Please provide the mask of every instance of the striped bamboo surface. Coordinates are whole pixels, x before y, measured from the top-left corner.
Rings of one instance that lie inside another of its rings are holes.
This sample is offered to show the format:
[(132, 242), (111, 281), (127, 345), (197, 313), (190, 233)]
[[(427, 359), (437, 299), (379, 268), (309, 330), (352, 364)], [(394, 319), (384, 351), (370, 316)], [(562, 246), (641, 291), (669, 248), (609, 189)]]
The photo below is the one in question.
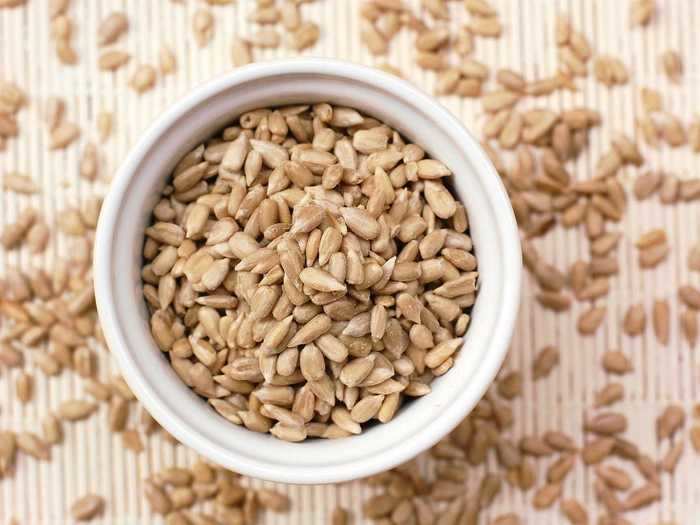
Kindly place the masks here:
[[(253, 0), (239, 0), (234, 6), (212, 7), (216, 22), (215, 37), (203, 50), (196, 45), (191, 30), (192, 14), (203, 4), (194, 0), (178, 3), (167, 0), (75, 0), (69, 12), (76, 25), (73, 43), (80, 57), (77, 67), (65, 67), (56, 60), (48, 35), (51, 30), (45, 0), (28, 0), (26, 8), (0, 10), (0, 78), (13, 80), (30, 92), (30, 104), (19, 113), (21, 132), (0, 155), (0, 179), (9, 170), (29, 173), (43, 187), (40, 194), (28, 197), (5, 192), (0, 195), (0, 227), (12, 221), (17, 211), (31, 202), (52, 221), (61, 210), (107, 190), (109, 177), (148, 124), (197, 84), (230, 70), (230, 43), (233, 37), (253, 31), (244, 16), (254, 5)], [(644, 336), (632, 340), (623, 335), (619, 325), (628, 305), (642, 301), (649, 314), (654, 298), (670, 298), (672, 319), (680, 312), (675, 290), (682, 283), (700, 284), (700, 276), (689, 274), (685, 261), (689, 248), (698, 240), (698, 203), (662, 206), (653, 198), (643, 203), (633, 202), (618, 229), (625, 234), (619, 250), (620, 276), (612, 280), (604, 325), (593, 337), (580, 337), (575, 326), (581, 303), (560, 316), (544, 310), (533, 300), (536, 289), (530, 278), (526, 278), (521, 312), (506, 368), (524, 370), (523, 395), (512, 404), (516, 418), (512, 436), (561, 429), (583, 442), (581, 424), (586, 408), (591, 406), (594, 391), (609, 380), (599, 366), (603, 351), (619, 347), (631, 357), (636, 371), (620, 380), (626, 388), (626, 399), (620, 407), (631, 419), (628, 434), (655, 459), (666, 451), (655, 442), (654, 417), (671, 400), (690, 408), (698, 398), (697, 354), (682, 341), (675, 320), (668, 347), (657, 345), (649, 323)], [(580, 91), (527, 101), (524, 105), (564, 108), (585, 104), (601, 111), (605, 123), (591, 133), (591, 147), (576, 161), (575, 176), (587, 179), (615, 131), (635, 134), (634, 119), (641, 110), (637, 90), (642, 84), (662, 89), (666, 107), (687, 122), (700, 104), (697, 73), (700, 69), (695, 30), (700, 24), (700, 3), (693, 0), (661, 0), (658, 15), (650, 28), (629, 30), (627, 0), (494, 0), (506, 28), (501, 40), (477, 39), (475, 57), (495, 67), (512, 67), (530, 78), (545, 76), (557, 69), (553, 30), (555, 13), (570, 12), (573, 24), (588, 36), (596, 52), (619, 56), (633, 73), (628, 86), (609, 89), (589, 78), (579, 82)], [(124, 449), (107, 427), (104, 407), (96, 418), (66, 426), (65, 444), (54, 450), (54, 460), (43, 464), (22, 456), (13, 477), (0, 481), (0, 524), (15, 516), (21, 524), (63, 524), (71, 501), (89, 491), (101, 494), (107, 499), (106, 513), (98, 523), (127, 524), (154, 522), (142, 493), (142, 479), (165, 466), (190, 464), (197, 455), (154, 436), (148, 441), (146, 451), (138, 456)], [(413, 35), (405, 32), (397, 36), (386, 59), (375, 60), (359, 42), (358, 0), (321, 0), (303, 7), (304, 17), (318, 22), (322, 29), (321, 41), (303, 54), (338, 58), (366, 64), (387, 62), (401, 69), (409, 80), (431, 93), (435, 76), (414, 66)], [(0, 428), (39, 430), (42, 418), (63, 400), (82, 395), (80, 379), (69, 373), (47, 380), (37, 371), (36, 399), (24, 407), (16, 399), (13, 386), (18, 370), (0, 372)], [(655, 524), (665, 519), (693, 525), (700, 520), (700, 459), (688, 445), (675, 477), (662, 476), (663, 503), (630, 516), (634, 524)], [(324, 524), (337, 503), (359, 514), (368, 489), (357, 482), (336, 486), (278, 486), (294, 500), (290, 515), (265, 515), (264, 524)], [(98, 72), (96, 38), (98, 22), (112, 10), (125, 10), (131, 23), (128, 35), (115, 46), (133, 54), (130, 64), (114, 74)], [(81, 139), (65, 151), (50, 152), (40, 110), (48, 96), (61, 96), (67, 101), (66, 118), (82, 127)], [(115, 113), (115, 133), (102, 149), (102, 179), (91, 184), (79, 178), (77, 167), (82, 144), (96, 139), (95, 116), (102, 110)], [(558, 228), (535, 243), (545, 258), (561, 269), (589, 253), (582, 233)], [(127, 87), (128, 77), (138, 63), (156, 63), (159, 48), (167, 43), (177, 56), (178, 73), (158, 80), (156, 88), (140, 97)], [(558, 508), (539, 513), (530, 510), (531, 495), (504, 488), (482, 522), (504, 512), (518, 512), (529, 525), (562, 523)], [(639, 271), (633, 242), (643, 231), (664, 227), (670, 235), (671, 257), (655, 270)], [(649, 165), (685, 177), (693, 176), (698, 160), (687, 148), (676, 149), (644, 150)], [(0, 254), (0, 270), (9, 265), (51, 267), (53, 257), (70, 249), (66, 239), (54, 235), (46, 254), (33, 258), (24, 251)], [(579, 462), (564, 484), (564, 494), (584, 501), (594, 517), (599, 515), (592, 489), (593, 473)], [(549, 377), (533, 385), (529, 371), (535, 353), (550, 343), (561, 349), (561, 363)], [(469, 127), (478, 130), (486, 119), (478, 102), (445, 96), (440, 100)], [(681, 50), (686, 70), (681, 85), (671, 85), (658, 68), (658, 54), (669, 48)], [(106, 350), (100, 349), (100, 377), (107, 377), (116, 371)], [(256, 52), (256, 60), (289, 56), (284, 48)], [(456, 15), (449, 23), (456, 27), (465, 22), (461, 2), (449, 2)], [(473, 490), (483, 468), (470, 470), (468, 483)], [(540, 481), (549, 460), (539, 462)], [(629, 181), (637, 172), (626, 168), (625, 176)]]

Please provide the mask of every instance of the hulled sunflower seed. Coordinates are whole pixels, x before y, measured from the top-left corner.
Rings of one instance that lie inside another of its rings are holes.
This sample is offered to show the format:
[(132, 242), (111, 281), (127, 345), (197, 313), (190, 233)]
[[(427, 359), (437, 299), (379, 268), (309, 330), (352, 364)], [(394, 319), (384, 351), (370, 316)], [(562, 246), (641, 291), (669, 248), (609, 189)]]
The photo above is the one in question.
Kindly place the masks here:
[(683, 63), (680, 54), (674, 50), (668, 50), (661, 55), (660, 61), (664, 72), (671, 81), (678, 84), (683, 73)]
[(623, 399), (624, 395), (624, 388), (622, 384), (618, 383), (610, 383), (595, 393), (595, 406), (598, 407), (607, 406)]
[(653, 326), (656, 337), (659, 342), (664, 345), (668, 344), (670, 335), (670, 314), (669, 310), (670, 308), (667, 300), (656, 300), (653, 305), (652, 316)]
[(593, 307), (582, 314), (579, 318), (577, 326), (580, 333), (584, 335), (589, 335), (595, 333), (603, 321), (606, 314), (606, 307)]
[(682, 407), (678, 405), (669, 405), (657, 419), (656, 425), (657, 433), (657, 437), (658, 441), (672, 437), (685, 423), (685, 413)]
[(57, 413), (60, 418), (69, 421), (77, 421), (85, 419), (91, 415), (97, 409), (97, 405), (92, 402), (80, 400), (71, 400), (63, 402), (60, 406)]
[(155, 84), (156, 78), (156, 74), (155, 70), (151, 65), (143, 64), (138, 66), (132, 75), (129, 81), (129, 86), (140, 94), (152, 89)]
[(125, 14), (120, 12), (113, 12), (104, 19), (100, 24), (98, 28), (98, 44), (102, 46), (114, 43), (121, 35), (127, 31), (128, 27), (128, 20)]
[(72, 517), (77, 521), (89, 521), (101, 514), (104, 508), (105, 503), (103, 498), (101, 496), (93, 494), (88, 494), (76, 500), (71, 506), (70, 512)]
[(691, 347), (694, 347), (697, 340), (698, 334), (697, 316), (695, 311), (691, 310), (685, 310), (680, 316), (680, 324), (683, 335), (686, 339)]
[(632, 363), (626, 355), (619, 351), (608, 351), (603, 354), (602, 365), (607, 372), (620, 375), (625, 374), (633, 370)]

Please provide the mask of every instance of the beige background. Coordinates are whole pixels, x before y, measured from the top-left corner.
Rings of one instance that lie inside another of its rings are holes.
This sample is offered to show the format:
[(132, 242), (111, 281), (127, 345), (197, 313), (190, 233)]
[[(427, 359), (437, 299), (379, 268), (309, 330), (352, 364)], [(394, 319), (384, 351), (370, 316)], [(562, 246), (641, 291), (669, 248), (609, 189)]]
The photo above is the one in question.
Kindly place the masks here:
[[(189, 0), (179, 5), (167, 0), (74, 0), (70, 13), (77, 25), (73, 43), (81, 58), (77, 68), (59, 65), (48, 39), (49, 23), (44, 0), (29, 0), (27, 9), (0, 10), (0, 78), (13, 80), (30, 91), (30, 105), (19, 113), (21, 136), (0, 153), (0, 177), (10, 169), (29, 173), (42, 184), (42, 194), (31, 197), (0, 194), (0, 226), (8, 223), (18, 209), (31, 202), (51, 218), (63, 208), (105, 191), (105, 183), (87, 183), (76, 176), (80, 146), (49, 154), (45, 129), (40, 121), (40, 105), (48, 96), (61, 95), (67, 102), (67, 119), (78, 123), (83, 131), (79, 144), (96, 139), (95, 116), (101, 109), (115, 112), (115, 134), (103, 149), (103, 174), (110, 175), (147, 125), (193, 86), (230, 70), (229, 46), (233, 36), (250, 32), (244, 16), (254, 6), (253, 0), (239, 0), (236, 6), (212, 8), (216, 19), (215, 39), (204, 49), (197, 48), (191, 33), (191, 14), (203, 3)], [(620, 333), (620, 320), (629, 303), (643, 301), (649, 312), (653, 298), (670, 297), (673, 319), (677, 318), (676, 288), (683, 283), (700, 284), (700, 277), (688, 273), (685, 262), (688, 249), (698, 238), (698, 203), (663, 208), (653, 199), (641, 205), (635, 202), (619, 227), (626, 234), (619, 251), (621, 277), (612, 280), (606, 322), (594, 337), (579, 338), (574, 325), (582, 304), (559, 316), (543, 310), (533, 299), (535, 289), (528, 276), (508, 367), (525, 370), (524, 396), (512, 404), (516, 415), (513, 437), (557, 428), (572, 433), (580, 443), (582, 415), (592, 400), (592, 393), (608, 380), (598, 364), (603, 351), (621, 347), (634, 361), (635, 372), (621, 379), (628, 393), (623, 408), (632, 421), (627, 434), (655, 458), (663, 453), (654, 440), (654, 417), (672, 399), (690, 407), (698, 397), (697, 355), (680, 339), (675, 322), (668, 347), (657, 346), (649, 327), (644, 337), (631, 341)], [(552, 35), (555, 11), (569, 12), (575, 25), (588, 36), (596, 52), (617, 55), (633, 70), (630, 86), (609, 90), (587, 78), (579, 93), (558, 93), (548, 99), (528, 100), (523, 107), (589, 105), (602, 111), (605, 125), (591, 133), (591, 148), (576, 162), (578, 178), (587, 178), (614, 131), (624, 130), (633, 135), (635, 114), (640, 111), (637, 87), (644, 84), (662, 89), (667, 108), (687, 121), (699, 106), (697, 28), (700, 24), (700, 2), (693, 0), (661, 0), (658, 19), (646, 30), (628, 30), (628, 0), (491, 0), (499, 8), (506, 30), (501, 40), (478, 39), (475, 57), (494, 66), (511, 66), (533, 79), (555, 71), (556, 59)], [(108, 433), (104, 406), (96, 417), (67, 427), (65, 444), (55, 449), (52, 463), (39, 463), (21, 456), (15, 477), (0, 481), (0, 524), (14, 515), (23, 523), (61, 523), (72, 500), (90, 490), (105, 496), (109, 503), (102, 523), (146, 523), (152, 520), (141, 494), (141, 480), (159, 468), (193, 461), (195, 454), (154, 437), (149, 441), (147, 451), (137, 456), (121, 447), (121, 439)], [(369, 64), (376, 62), (359, 43), (358, 0), (320, 0), (304, 7), (304, 16), (321, 24), (322, 35), (318, 45), (304, 54), (339, 58)], [(47, 381), (38, 371), (36, 401), (24, 407), (15, 401), (13, 384), (17, 371), (0, 371), (0, 428), (39, 430), (42, 417), (62, 400), (82, 395), (79, 378), (67, 373)], [(700, 460), (688, 445), (674, 480), (662, 475), (663, 504), (630, 517), (635, 524), (654, 524), (663, 519), (691, 525), (700, 522)], [(283, 487), (294, 501), (290, 517), (267, 515), (266, 523), (323, 524), (336, 502), (358, 510), (367, 489), (356, 483), (325, 487)], [(99, 51), (94, 44), (98, 21), (115, 8), (127, 12), (130, 22), (129, 35), (116, 46), (133, 54), (132, 63), (115, 74), (98, 73), (96, 64)], [(158, 80), (156, 89), (139, 97), (126, 88), (128, 76), (138, 62), (155, 63), (160, 45), (169, 44), (178, 58), (178, 74)], [(557, 229), (536, 244), (546, 258), (562, 270), (577, 258), (588, 258), (587, 243), (579, 233)], [(673, 255), (656, 270), (639, 271), (633, 241), (643, 231), (659, 227), (668, 229)], [(387, 61), (401, 68), (410, 80), (431, 93), (435, 77), (412, 66), (412, 34), (402, 33), (394, 40)], [(528, 524), (561, 523), (558, 510), (530, 514), (526, 509), (532, 496), (504, 489), (487, 517), (510, 510), (522, 513)], [(686, 177), (695, 176), (698, 158), (687, 149), (643, 151), (650, 165)], [(527, 374), (533, 355), (546, 344), (557, 344), (562, 352), (561, 365), (535, 388)], [(681, 50), (687, 68), (682, 86), (672, 86), (659, 72), (657, 56), (669, 47)], [(51, 266), (52, 255), (67, 251), (66, 239), (59, 239), (36, 261), (23, 252), (0, 253), (0, 270), (8, 264)], [(485, 120), (478, 103), (446, 96), (440, 100), (470, 128), (478, 130)], [(565, 483), (564, 494), (587, 501), (593, 511), (592, 472), (579, 465)], [(114, 370), (105, 351), (101, 351), (100, 377), (108, 377)], [(287, 56), (287, 50), (256, 52), (257, 59)], [(460, 2), (450, 2), (456, 14), (451, 23), (458, 25), (463, 18)], [(472, 486), (479, 479), (480, 468), (469, 475)], [(548, 462), (541, 461), (540, 480)], [(626, 178), (636, 174), (627, 168)]]

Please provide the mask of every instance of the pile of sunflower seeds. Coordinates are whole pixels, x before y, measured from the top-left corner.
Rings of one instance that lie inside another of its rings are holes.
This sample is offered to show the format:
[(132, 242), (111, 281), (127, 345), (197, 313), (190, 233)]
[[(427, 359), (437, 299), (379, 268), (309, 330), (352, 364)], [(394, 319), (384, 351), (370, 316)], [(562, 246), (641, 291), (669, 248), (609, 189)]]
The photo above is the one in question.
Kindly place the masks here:
[(478, 276), (466, 211), (442, 181), (452, 173), (441, 161), (430, 159), (419, 145), (407, 143), (394, 129), (353, 109), (323, 103), (249, 111), (218, 137), (195, 148), (180, 161), (153, 212), (153, 222), (146, 230), (143, 276), (145, 298), (151, 310), (151, 328), (155, 340), (183, 381), (232, 423), (289, 441), (301, 441), (309, 437), (337, 438), (362, 432), (362, 424), (373, 420), (390, 421), (405, 398), (428, 395), (432, 379), (450, 370), (470, 320), (468, 312), (474, 302)]

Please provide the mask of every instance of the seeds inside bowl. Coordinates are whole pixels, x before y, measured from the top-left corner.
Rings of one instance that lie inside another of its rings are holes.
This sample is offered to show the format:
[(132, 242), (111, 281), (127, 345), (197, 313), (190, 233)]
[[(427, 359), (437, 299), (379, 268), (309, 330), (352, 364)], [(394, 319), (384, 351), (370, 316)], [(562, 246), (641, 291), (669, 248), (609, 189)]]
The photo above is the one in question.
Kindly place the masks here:
[(371, 421), (389, 422), (405, 399), (429, 394), (431, 381), (451, 369), (468, 327), (478, 285), (477, 261), (468, 232), (467, 212), (444, 183), (452, 173), (441, 161), (429, 158), (419, 145), (407, 143), (396, 130), (354, 109), (321, 104), (252, 110), (218, 135), (183, 156), (153, 210), (153, 223), (145, 229), (143, 280), (153, 337), (182, 380), (230, 422), (289, 441), (301, 441), (309, 437), (336, 438), (360, 433)]

